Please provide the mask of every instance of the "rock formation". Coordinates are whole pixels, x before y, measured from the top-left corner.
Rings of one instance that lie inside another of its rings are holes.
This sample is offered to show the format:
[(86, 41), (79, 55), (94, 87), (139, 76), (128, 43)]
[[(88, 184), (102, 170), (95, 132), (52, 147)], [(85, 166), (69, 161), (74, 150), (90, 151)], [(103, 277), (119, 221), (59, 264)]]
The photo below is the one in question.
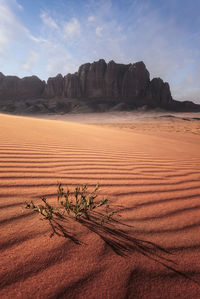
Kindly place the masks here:
[(175, 111), (200, 111), (200, 106), (191, 102), (179, 102), (172, 99), (169, 84), (164, 82), (159, 78), (150, 79), (149, 73), (143, 62), (137, 62), (133, 64), (118, 64), (111, 60), (108, 64), (102, 59), (96, 62), (83, 64), (75, 74), (68, 74), (63, 77), (60, 73), (55, 77), (49, 78), (47, 82), (41, 80), (35, 76), (27, 77), (20, 79), (15, 76), (5, 76), (0, 72), (0, 110), (14, 112), (18, 113), (23, 112), (31, 113), (36, 112), (59, 112), (81, 111), (106, 111), (110, 109), (118, 110), (125, 109), (133, 109), (144, 106), (151, 108), (158, 108)]
[(44, 94), (46, 94), (48, 98), (58, 97), (56, 96), (61, 97), (63, 94), (64, 80), (62, 75), (60, 74), (59, 74), (55, 77), (51, 78), (51, 77), (49, 78), (45, 87)]
[(1, 72), (0, 77), (0, 101), (15, 100), (25, 100), (34, 99), (39, 97), (43, 94), (45, 86), (45, 81), (41, 81), (38, 77), (34, 76), (28, 77), (21, 79), (15, 76), (4, 76)]

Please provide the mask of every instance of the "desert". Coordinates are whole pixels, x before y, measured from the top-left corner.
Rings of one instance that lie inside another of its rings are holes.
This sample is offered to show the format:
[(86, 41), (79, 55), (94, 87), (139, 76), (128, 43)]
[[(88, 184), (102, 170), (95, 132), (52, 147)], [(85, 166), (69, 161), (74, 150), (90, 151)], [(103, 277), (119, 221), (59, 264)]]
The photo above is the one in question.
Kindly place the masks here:
[[(95, 115), (95, 114), (56, 116), (46, 116), (45, 119), (0, 114), (0, 222), (1, 226), (0, 243), (0, 298), (200, 298), (200, 275), (199, 227), (200, 207), (199, 203), (200, 185), (200, 114), (139, 113), (120, 113)], [(89, 189), (99, 183), (98, 195), (108, 197), (113, 208), (119, 210), (112, 221), (103, 225), (94, 220), (82, 222), (67, 217), (58, 223), (53, 234), (48, 220), (41, 219), (40, 215), (25, 208), (25, 202), (32, 200), (37, 204), (43, 195), (52, 203), (56, 202), (56, 192), (58, 181), (72, 189), (77, 185), (87, 184)]]
[(46, 1), (16, 0), (0, 0), (0, 299), (176, 299), (200, 299), (200, 66), (200, 1), (175, 0), (171, 1), (159, 0), (50, 0)]

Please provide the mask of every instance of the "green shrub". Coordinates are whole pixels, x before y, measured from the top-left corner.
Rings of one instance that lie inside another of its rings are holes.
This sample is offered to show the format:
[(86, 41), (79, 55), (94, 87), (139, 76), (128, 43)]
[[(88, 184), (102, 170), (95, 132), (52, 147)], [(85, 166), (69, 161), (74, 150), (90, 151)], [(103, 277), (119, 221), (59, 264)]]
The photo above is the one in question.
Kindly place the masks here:
[(77, 220), (84, 216), (87, 220), (91, 220), (90, 217), (95, 209), (100, 208), (98, 207), (104, 206), (105, 208), (103, 215), (101, 214), (100, 220), (101, 224), (110, 221), (113, 215), (118, 212), (115, 210), (110, 210), (109, 204), (109, 200), (107, 198), (103, 198), (99, 201), (96, 200), (98, 196), (96, 193), (99, 187), (97, 183), (96, 187), (89, 193), (87, 185), (80, 186), (76, 186), (74, 191), (72, 193), (67, 187), (66, 192), (61, 183), (59, 183), (57, 193), (57, 202), (59, 203), (59, 207), (54, 207), (48, 203), (45, 197), (41, 198), (43, 204), (36, 205), (32, 202), (26, 202), (26, 208), (31, 209), (36, 212), (42, 215), (44, 219), (48, 220), (52, 219), (54, 215), (62, 217), (66, 212), (70, 217), (71, 215)]

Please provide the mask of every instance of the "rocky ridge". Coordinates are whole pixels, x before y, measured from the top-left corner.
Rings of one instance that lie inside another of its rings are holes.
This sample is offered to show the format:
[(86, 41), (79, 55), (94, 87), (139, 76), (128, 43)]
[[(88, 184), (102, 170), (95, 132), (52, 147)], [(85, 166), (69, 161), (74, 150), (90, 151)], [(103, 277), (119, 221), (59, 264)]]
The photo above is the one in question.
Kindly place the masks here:
[(157, 108), (174, 111), (200, 111), (200, 106), (191, 102), (181, 102), (173, 100), (171, 94), (169, 84), (158, 78), (150, 79), (149, 73), (143, 61), (132, 64), (118, 64), (113, 61), (107, 63), (101, 58), (98, 62), (87, 63), (80, 66), (78, 72), (64, 76), (59, 74), (55, 77), (49, 78), (46, 83), (35, 76), (27, 77), (21, 79), (15, 76), (5, 76), (0, 72), (0, 111), (16, 113), (57, 113), (80, 112), (92, 112), (116, 110), (130, 110), (142, 107), (148, 109), (153, 109)]

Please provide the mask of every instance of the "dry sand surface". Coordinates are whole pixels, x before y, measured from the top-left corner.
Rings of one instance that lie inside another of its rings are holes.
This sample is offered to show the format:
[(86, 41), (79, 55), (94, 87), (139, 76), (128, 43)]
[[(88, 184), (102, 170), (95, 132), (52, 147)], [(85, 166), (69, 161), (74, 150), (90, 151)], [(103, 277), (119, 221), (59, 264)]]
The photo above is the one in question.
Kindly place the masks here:
[[(97, 125), (3, 115), (0, 115), (0, 288), (0, 298), (153, 298), (200, 298), (200, 124), (199, 120), (183, 116), (173, 117), (159, 115), (152, 118), (126, 121), (122, 118), (111, 123), (110, 119), (99, 121)], [(34, 212), (24, 208), (24, 201), (33, 200), (36, 204), (44, 194), (51, 203), (56, 201), (57, 181), (71, 188), (79, 184), (87, 183), (91, 189), (99, 182), (100, 186), (99, 195), (108, 196), (113, 207), (118, 209), (120, 215), (115, 216), (115, 221), (103, 226), (94, 220), (79, 222), (66, 218), (54, 222), (55, 233), (51, 238), (52, 228), (47, 220), (42, 221), (40, 216)], [(85, 118), (85, 122), (98, 122), (94, 119)]]

